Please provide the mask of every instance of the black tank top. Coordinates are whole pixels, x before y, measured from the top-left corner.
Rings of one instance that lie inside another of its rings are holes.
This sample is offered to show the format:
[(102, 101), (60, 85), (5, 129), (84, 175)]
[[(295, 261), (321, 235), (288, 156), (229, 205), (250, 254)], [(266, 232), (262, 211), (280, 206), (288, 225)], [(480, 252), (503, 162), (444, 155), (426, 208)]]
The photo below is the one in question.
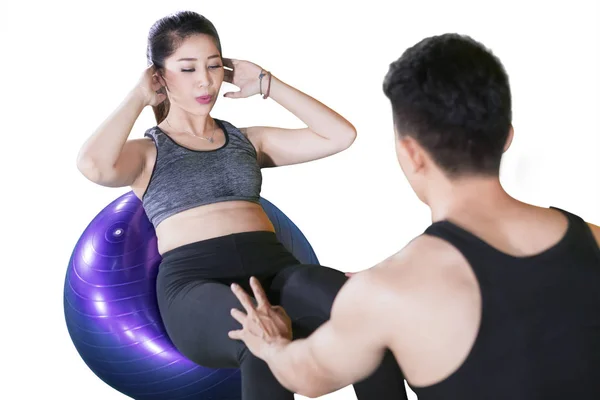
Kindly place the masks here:
[(482, 298), (482, 318), (477, 338), (465, 362), (445, 380), (428, 387), (412, 387), (419, 400), (485, 400), (600, 399), (600, 250), (588, 225), (579, 216), (560, 210), (568, 217), (569, 225), (567, 232), (560, 242), (542, 253), (526, 257), (514, 257), (501, 252), (465, 230), (447, 221), (434, 223), (424, 232), (449, 242), (465, 256), (478, 280)]

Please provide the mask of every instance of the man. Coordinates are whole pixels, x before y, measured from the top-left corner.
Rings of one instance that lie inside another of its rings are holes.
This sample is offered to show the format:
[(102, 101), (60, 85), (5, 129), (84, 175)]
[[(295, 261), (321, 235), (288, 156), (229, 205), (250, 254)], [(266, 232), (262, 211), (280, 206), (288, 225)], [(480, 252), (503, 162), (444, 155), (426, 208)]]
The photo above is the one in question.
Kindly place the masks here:
[(401, 167), (417, 196), (431, 208), (433, 224), (420, 236), (380, 264), (350, 278), (336, 298), (329, 321), (307, 339), (291, 341), (290, 321), (280, 307), (272, 307), (256, 280), (251, 281), (256, 303), (238, 286), (231, 287), (247, 311), (232, 310), (232, 316), (243, 325), (241, 330), (230, 332), (230, 338), (243, 340), (249, 349), (267, 363), (279, 381), (292, 391), (315, 398), (367, 377), (375, 370), (387, 349), (391, 350), (419, 399), (549, 399), (553, 398), (600, 399), (600, 229), (565, 211), (530, 206), (507, 195), (499, 181), (500, 158), (512, 141), (511, 98), (508, 77), (500, 61), (480, 44), (468, 37), (450, 34), (425, 39), (406, 51), (390, 68), (383, 87), (392, 104), (396, 137), (396, 153)]

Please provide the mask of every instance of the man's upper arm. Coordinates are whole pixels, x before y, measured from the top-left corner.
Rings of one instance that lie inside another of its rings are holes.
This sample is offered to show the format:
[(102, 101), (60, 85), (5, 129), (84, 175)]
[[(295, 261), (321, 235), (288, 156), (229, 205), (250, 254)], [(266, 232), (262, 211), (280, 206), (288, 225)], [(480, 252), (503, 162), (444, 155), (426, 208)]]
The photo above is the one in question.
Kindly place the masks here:
[(391, 335), (388, 329), (384, 312), (381, 293), (386, 291), (378, 287), (378, 282), (372, 271), (366, 271), (351, 278), (343, 287), (336, 298), (332, 310), (330, 320), (319, 328), (311, 337), (312, 344), (310, 348), (317, 372), (329, 383), (318, 395), (331, 391), (331, 387), (338, 389), (362, 380), (372, 374), (379, 365), (388, 346), (386, 342)]

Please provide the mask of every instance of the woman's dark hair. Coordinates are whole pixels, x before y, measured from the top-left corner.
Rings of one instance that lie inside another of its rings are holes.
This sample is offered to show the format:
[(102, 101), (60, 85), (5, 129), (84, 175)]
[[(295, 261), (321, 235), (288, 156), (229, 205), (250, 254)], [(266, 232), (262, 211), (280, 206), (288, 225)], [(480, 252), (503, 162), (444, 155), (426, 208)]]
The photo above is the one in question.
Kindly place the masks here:
[[(186, 38), (199, 34), (203, 34), (208, 35), (213, 38), (220, 54), (222, 55), (221, 43), (216, 29), (212, 23), (205, 17), (197, 13), (190, 11), (181, 11), (176, 13), (169, 15), (155, 22), (150, 29), (148, 37), (147, 54), (148, 63), (156, 66), (158, 72), (162, 75), (165, 59), (172, 55)], [(166, 117), (169, 111), (170, 104), (168, 99), (153, 108), (157, 124), (161, 123)]]
[(438, 165), (451, 177), (462, 175), (490, 175), (499, 173), (501, 159), (512, 123), (511, 98), (508, 75), (498, 58), (482, 45), (469, 37), (456, 34), (447, 34), (426, 38), (404, 52), (400, 58), (391, 64), (383, 85), (384, 92), (391, 102), (395, 127), (399, 136), (411, 136), (426, 149)]

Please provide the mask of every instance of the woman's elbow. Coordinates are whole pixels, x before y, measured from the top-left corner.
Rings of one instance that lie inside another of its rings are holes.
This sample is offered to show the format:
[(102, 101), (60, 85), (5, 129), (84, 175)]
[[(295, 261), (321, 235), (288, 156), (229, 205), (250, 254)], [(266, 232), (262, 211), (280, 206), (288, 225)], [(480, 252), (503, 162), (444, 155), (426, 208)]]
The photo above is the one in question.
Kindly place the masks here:
[(340, 135), (339, 144), (339, 151), (343, 151), (347, 149), (353, 144), (356, 139), (357, 135), (357, 132), (354, 126), (350, 125), (350, 126), (351, 127), (344, 131), (344, 133)]
[(81, 174), (92, 182), (96, 182), (100, 180), (100, 172), (95, 163), (91, 158), (86, 156), (80, 153), (77, 158), (76, 163), (77, 168)]
[(79, 155), (76, 162), (77, 168), (81, 174), (91, 182), (104, 186), (113, 187), (115, 178), (115, 170), (99, 166), (97, 162), (92, 157), (84, 155)]

